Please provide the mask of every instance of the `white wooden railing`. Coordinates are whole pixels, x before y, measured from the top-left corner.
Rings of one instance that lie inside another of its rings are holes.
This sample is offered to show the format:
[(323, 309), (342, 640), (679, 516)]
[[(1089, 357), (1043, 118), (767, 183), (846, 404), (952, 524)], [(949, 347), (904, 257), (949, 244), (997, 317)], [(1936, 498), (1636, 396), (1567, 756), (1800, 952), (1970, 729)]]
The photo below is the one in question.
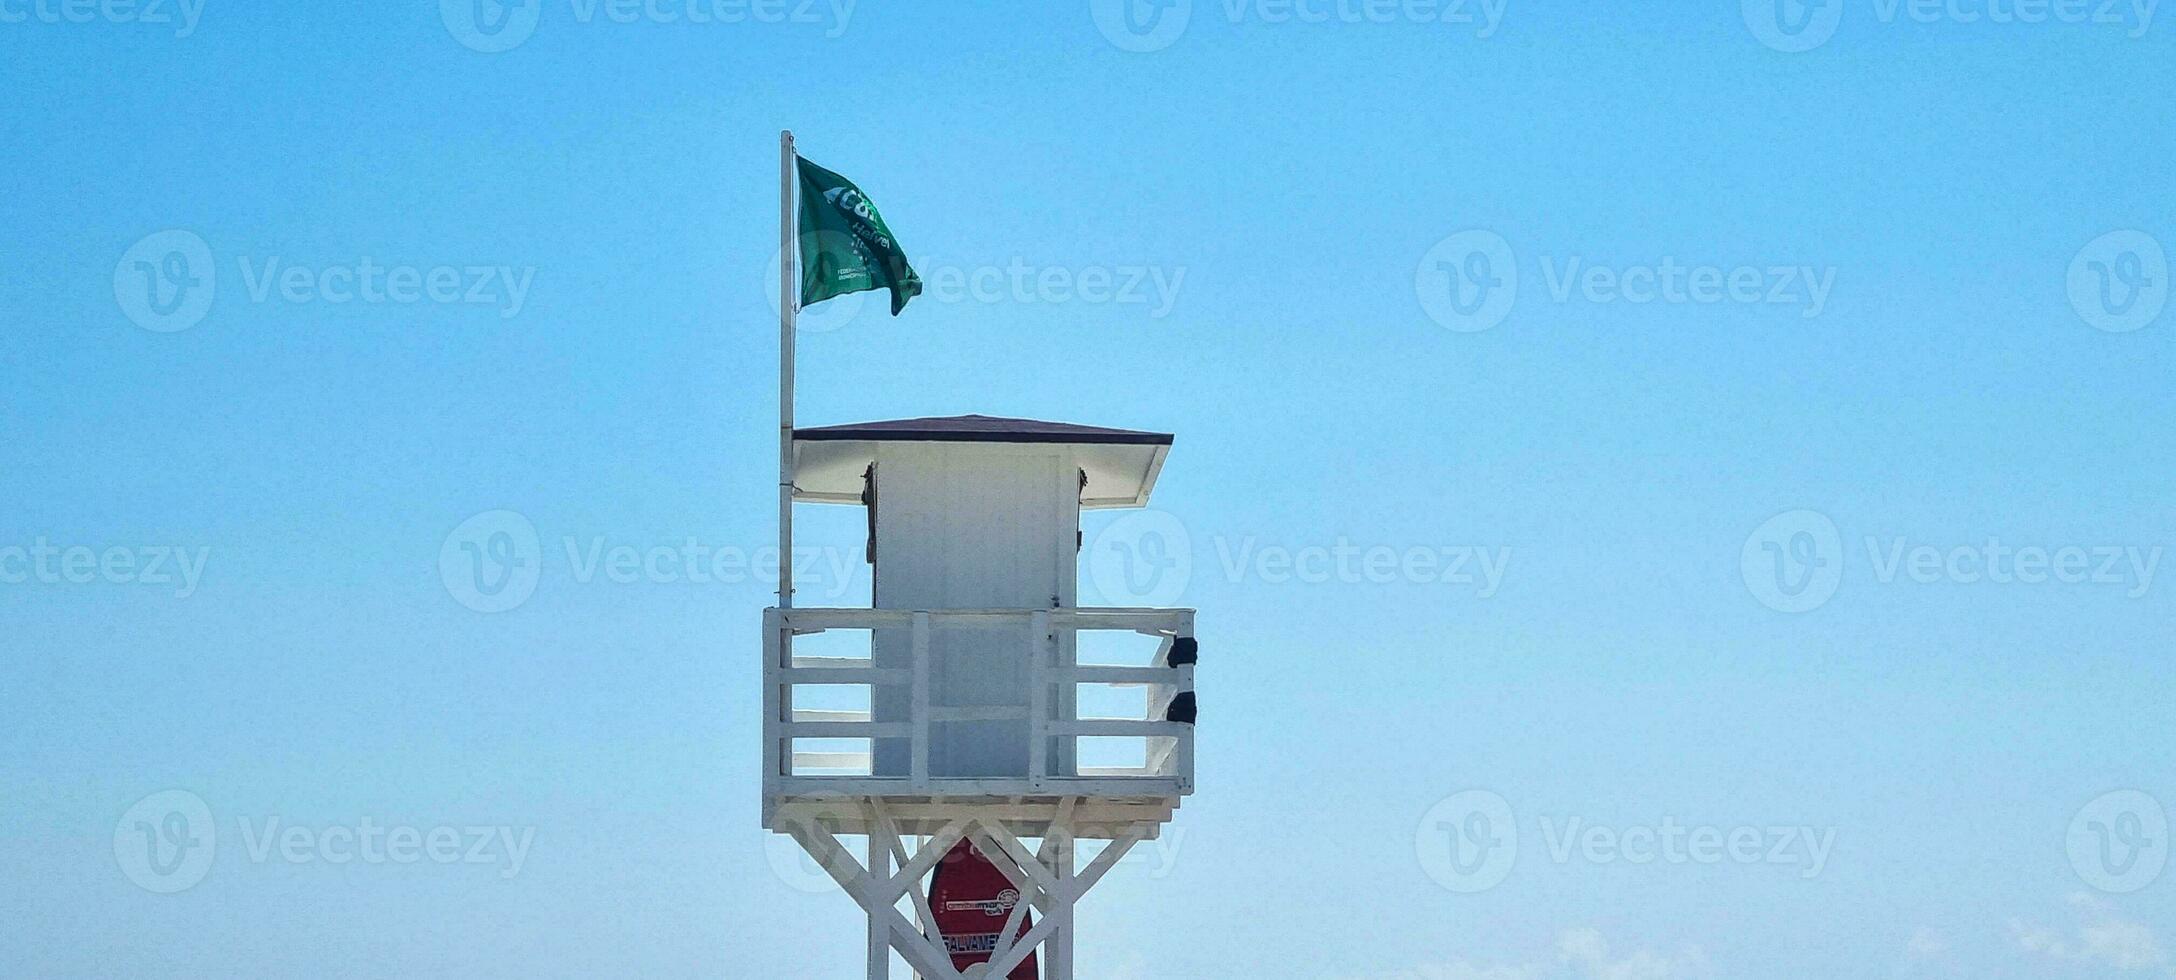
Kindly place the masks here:
[[(1194, 610), (1135, 608), (904, 610), (829, 608), (766, 609), (763, 648), (763, 771), (769, 800), (818, 795), (921, 797), (1003, 796), (1176, 797), (1193, 789), (1193, 723), (1166, 719), (1174, 702), (1190, 709), (1194, 687)], [(1022, 638), (1030, 701), (1026, 707), (949, 707), (931, 704), (931, 632), (970, 629), (1011, 630)], [(930, 774), (932, 725), (944, 722), (1010, 720), (1026, 719), (1027, 770), (1023, 777), (944, 777)], [(871, 630), (871, 637), (888, 630), (910, 630), (912, 656), (907, 666), (878, 666), (868, 657), (796, 657), (793, 638), (830, 630)], [(1059, 635), (1079, 631), (1124, 631), (1162, 638), (1153, 659), (1145, 667), (1061, 663)], [(909, 692), (905, 719), (874, 720), (869, 710), (811, 710), (795, 708), (795, 689), (813, 685), (866, 685), (875, 689), (905, 687)], [(1125, 767), (1053, 767), (1051, 740), (1083, 737), (1137, 737), (1146, 740), (1145, 764)], [(872, 774), (873, 752), (795, 752), (794, 739), (907, 739), (909, 762), (905, 774)], [(1146, 709), (1141, 718), (1074, 718), (1081, 684), (1147, 687)], [(843, 774), (808, 773), (807, 769), (862, 770)]]

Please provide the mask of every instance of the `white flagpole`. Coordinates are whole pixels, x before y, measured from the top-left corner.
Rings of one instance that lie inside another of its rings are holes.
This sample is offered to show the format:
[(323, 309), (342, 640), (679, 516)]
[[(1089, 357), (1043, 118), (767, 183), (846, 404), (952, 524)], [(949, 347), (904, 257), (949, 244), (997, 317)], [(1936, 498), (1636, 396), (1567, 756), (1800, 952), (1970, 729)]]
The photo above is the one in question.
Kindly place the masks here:
[(781, 265), (780, 302), (781, 311), (780, 384), (779, 564), (779, 609), (793, 608), (793, 471), (795, 328), (798, 297), (794, 282), (796, 265), (794, 197), (796, 150), (792, 132), (781, 132)]

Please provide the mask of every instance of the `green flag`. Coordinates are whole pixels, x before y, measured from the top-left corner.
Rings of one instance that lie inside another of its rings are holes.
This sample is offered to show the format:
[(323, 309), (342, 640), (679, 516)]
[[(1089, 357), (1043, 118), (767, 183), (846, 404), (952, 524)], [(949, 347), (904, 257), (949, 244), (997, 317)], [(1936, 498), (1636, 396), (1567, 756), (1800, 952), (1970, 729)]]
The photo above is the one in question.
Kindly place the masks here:
[(911, 297), (921, 294), (922, 283), (871, 201), (851, 180), (796, 156), (800, 194), (799, 219), (799, 247), (801, 266), (801, 306), (805, 306), (846, 293), (883, 288), (890, 290), (892, 315), (897, 315)]

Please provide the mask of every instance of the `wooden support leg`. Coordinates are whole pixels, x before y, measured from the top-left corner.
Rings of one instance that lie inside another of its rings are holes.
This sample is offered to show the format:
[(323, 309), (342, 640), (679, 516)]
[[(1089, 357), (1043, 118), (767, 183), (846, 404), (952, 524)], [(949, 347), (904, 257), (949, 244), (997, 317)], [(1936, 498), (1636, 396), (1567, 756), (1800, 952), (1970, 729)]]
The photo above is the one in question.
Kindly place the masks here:
[[(890, 980), (890, 925), (876, 909), (870, 909), (867, 933), (868, 980)], [(872, 827), (868, 838), (867, 869), (870, 875), (880, 880), (889, 879), (891, 872), (891, 853), (883, 833)]]
[[(1046, 944), (1048, 966), (1047, 980), (1073, 980), (1074, 904), (1067, 901), (1049, 913), (1057, 922), (1051, 938)], [(1052, 868), (1060, 893), (1070, 893), (1074, 883), (1074, 855), (1072, 838), (1067, 837), (1052, 852)]]

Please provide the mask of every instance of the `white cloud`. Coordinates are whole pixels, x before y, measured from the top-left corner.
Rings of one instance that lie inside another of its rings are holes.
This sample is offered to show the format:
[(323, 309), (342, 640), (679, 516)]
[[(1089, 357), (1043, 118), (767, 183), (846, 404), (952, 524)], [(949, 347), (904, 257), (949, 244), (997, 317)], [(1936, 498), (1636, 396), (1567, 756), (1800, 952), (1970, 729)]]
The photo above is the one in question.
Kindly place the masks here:
[(1908, 940), (1906, 949), (1909, 959), (1916, 961), (1937, 958), (1947, 953), (1950, 947), (1947, 939), (1938, 932), (1928, 927), (1919, 927)]
[(1636, 950), (1624, 959), (1611, 959), (1608, 944), (1599, 931), (1592, 929), (1576, 929), (1563, 934), (1559, 941), (1559, 960), (1574, 967), (1580, 977), (1595, 980), (1677, 980), (1705, 972), (1705, 958), (1697, 948), (1676, 956), (1666, 956), (1647, 949)]
[(1540, 980), (1539, 976), (1528, 967), (1502, 966), (1480, 966), (1462, 962), (1445, 966), (1425, 966), (1415, 970), (1387, 976), (1382, 980)]
[(1378, 980), (1559, 980), (1689, 980), (1707, 975), (1707, 962), (1697, 947), (1671, 957), (1642, 947), (1620, 958), (1612, 956), (1608, 942), (1598, 930), (1582, 928), (1563, 932), (1557, 940), (1554, 963), (1540, 961), (1511, 964), (1476, 964), (1467, 961), (1424, 967), (1384, 976)]
[(2169, 957), (2160, 947), (2153, 931), (2143, 923), (2121, 917), (2111, 906), (2083, 893), (2072, 896), (2069, 901), (2075, 915), (2074, 933), (2013, 919), (2010, 928), (2020, 948), (2034, 955), (2059, 960), (2103, 965), (2123, 971), (2159, 971), (2176, 978), (2176, 970), (2169, 970)]

